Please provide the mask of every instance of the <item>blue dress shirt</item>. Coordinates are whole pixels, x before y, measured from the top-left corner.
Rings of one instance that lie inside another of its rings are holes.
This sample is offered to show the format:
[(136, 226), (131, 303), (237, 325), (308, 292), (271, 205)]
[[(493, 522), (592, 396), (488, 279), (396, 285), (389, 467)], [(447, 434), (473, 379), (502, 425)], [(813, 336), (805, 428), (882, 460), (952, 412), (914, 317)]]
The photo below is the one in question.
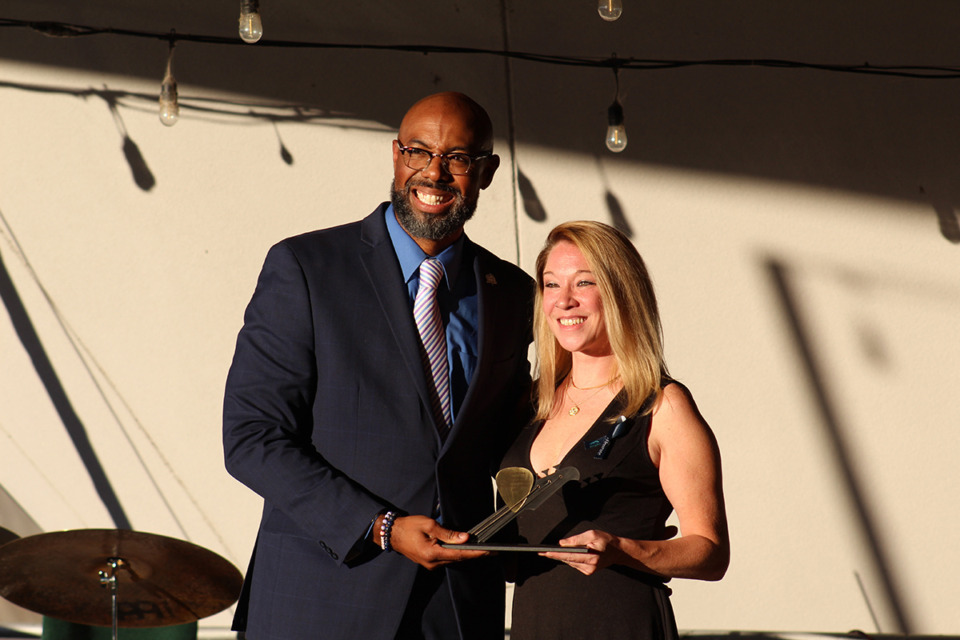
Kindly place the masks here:
[[(463, 265), (465, 234), (461, 236), (455, 243), (436, 256), (443, 266), (445, 277), (438, 289), (438, 304), (446, 336), (450, 374), (452, 413), (455, 420), (476, 367), (478, 356), (478, 297), (475, 277), (470, 264)], [(392, 204), (385, 211), (387, 229), (401, 268), (408, 290), (411, 314), (419, 285), (419, 265), (428, 256), (400, 225), (396, 218)]]

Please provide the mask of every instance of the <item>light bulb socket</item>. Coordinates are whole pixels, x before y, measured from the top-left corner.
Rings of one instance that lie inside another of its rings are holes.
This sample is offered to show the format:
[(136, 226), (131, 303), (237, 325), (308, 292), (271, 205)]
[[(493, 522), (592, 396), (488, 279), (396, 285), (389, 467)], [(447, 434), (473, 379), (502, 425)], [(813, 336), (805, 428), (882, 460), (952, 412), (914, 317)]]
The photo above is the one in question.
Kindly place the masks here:
[(177, 84), (176, 80), (171, 76), (167, 75), (164, 79), (161, 85), (160, 98), (161, 101), (165, 101), (176, 102), (178, 97)]
[(240, 8), (241, 14), (246, 14), (259, 12), (259, 0), (241, 0), (240, 4)]
[(624, 120), (623, 109), (619, 101), (614, 101), (608, 109), (608, 124), (611, 126), (617, 126), (622, 125)]

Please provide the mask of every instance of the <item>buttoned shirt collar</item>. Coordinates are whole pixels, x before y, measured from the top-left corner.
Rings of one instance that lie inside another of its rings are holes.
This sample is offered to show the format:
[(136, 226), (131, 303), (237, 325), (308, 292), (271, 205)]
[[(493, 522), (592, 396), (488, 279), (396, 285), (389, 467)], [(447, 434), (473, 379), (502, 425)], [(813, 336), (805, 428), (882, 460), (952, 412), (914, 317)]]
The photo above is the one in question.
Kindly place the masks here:
[[(410, 282), (412, 278), (419, 276), (419, 265), (425, 258), (429, 257), (401, 226), (397, 220), (392, 203), (385, 212), (387, 230), (399, 261), (405, 282)], [(440, 261), (445, 271), (447, 288), (451, 289), (458, 276), (465, 239), (465, 234), (461, 234), (460, 238), (434, 258)]]

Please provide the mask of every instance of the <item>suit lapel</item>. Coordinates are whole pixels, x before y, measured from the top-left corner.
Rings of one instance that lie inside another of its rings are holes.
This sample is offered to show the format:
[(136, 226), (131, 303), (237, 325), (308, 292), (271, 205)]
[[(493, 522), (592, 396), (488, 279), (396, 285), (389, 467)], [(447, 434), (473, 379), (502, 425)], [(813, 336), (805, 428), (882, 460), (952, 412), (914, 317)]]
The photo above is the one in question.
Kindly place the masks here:
[[(426, 409), (425, 413), (433, 422), (429, 392), (419, 346), (419, 337), (411, 310), (406, 288), (400, 277), (396, 255), (389, 237), (383, 217), (386, 203), (361, 222), (361, 238), (360, 259), (370, 286), (376, 295), (401, 354), (423, 404)], [(393, 363), (383, 363), (385, 367)], [(387, 281), (396, 280), (395, 284)]]

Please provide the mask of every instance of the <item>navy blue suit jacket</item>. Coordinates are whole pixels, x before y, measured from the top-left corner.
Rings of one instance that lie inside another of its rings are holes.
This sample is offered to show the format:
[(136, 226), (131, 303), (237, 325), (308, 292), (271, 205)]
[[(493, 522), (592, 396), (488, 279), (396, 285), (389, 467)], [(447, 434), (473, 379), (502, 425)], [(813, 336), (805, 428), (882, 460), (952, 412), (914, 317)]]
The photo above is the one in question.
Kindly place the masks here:
[[(382, 553), (364, 538), (372, 519), (384, 508), (431, 516), (439, 502), (445, 527), (465, 531), (491, 513), (494, 505), (490, 476), (524, 420), (517, 410), (528, 398), (530, 381), (527, 354), (530, 338), (533, 283), (520, 269), (467, 240), (461, 277), (476, 277), (480, 320), (477, 368), (452, 430), (442, 444), (435, 425), (408, 295), (384, 221), (385, 203), (364, 220), (287, 239), (270, 248), (246, 314), (226, 384), (223, 433), (227, 471), (264, 498), (262, 521), (234, 624), (254, 640), (336, 638), (393, 639), (419, 566), (397, 553)], [(503, 578), (492, 558), (485, 558), (445, 567), (463, 639), (503, 638)]]

